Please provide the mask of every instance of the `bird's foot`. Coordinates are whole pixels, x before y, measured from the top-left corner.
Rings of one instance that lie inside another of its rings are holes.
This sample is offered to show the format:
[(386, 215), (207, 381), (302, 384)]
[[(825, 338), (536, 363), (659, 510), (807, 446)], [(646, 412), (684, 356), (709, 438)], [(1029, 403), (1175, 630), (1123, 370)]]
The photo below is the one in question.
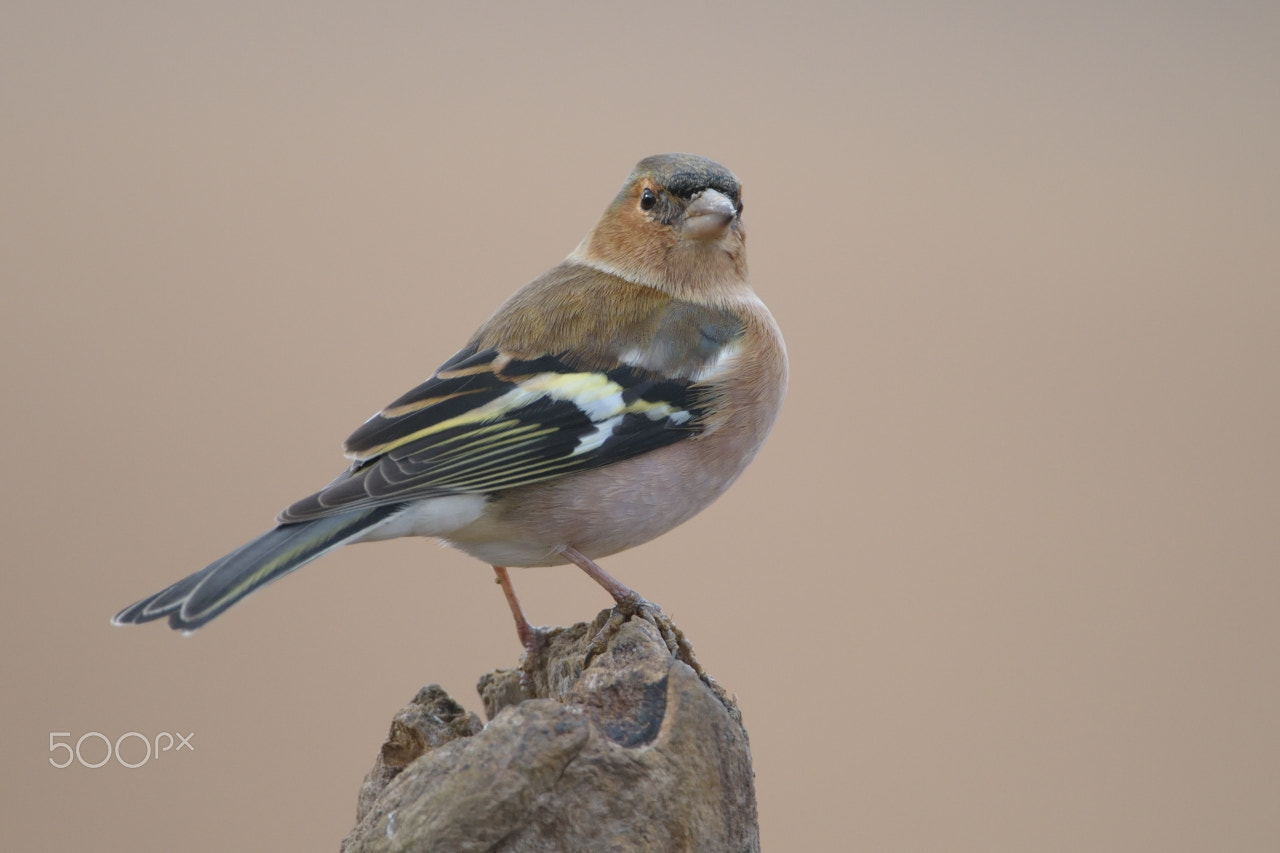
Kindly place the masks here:
[(629, 595), (617, 602), (604, 626), (591, 641), (584, 664), (589, 665), (593, 657), (604, 652), (609, 642), (623, 625), (632, 618), (638, 617), (654, 625), (673, 657), (689, 665), (702, 680), (706, 681), (708, 677), (696, 657), (692, 647), (681, 629), (673, 623), (658, 605), (631, 591)]
[(519, 602), (510, 579), (508, 571), (505, 567), (494, 566), (495, 580), (501, 587), (507, 600), (514, 619), (519, 640), (525, 651), (522, 657), (520, 685), (527, 697), (536, 697), (534, 679), (534, 674), (541, 664), (541, 658), (545, 652), (550, 629), (543, 627), (534, 627), (527, 619)]
[(593, 561), (572, 546), (564, 546), (562, 553), (611, 594), (616, 604), (605, 625), (592, 640), (584, 662), (585, 668), (594, 656), (604, 652), (608, 643), (624, 623), (633, 617), (638, 616), (654, 625), (673, 656), (690, 666), (704, 682), (710, 683), (709, 678), (695, 657), (692, 647), (680, 629), (665, 615), (657, 604), (647, 600), (606, 572)]
[(521, 666), (520, 685), (526, 696), (533, 698), (536, 694), (534, 675), (542, 665), (542, 658), (546, 650), (550, 629), (543, 627), (535, 627), (526, 623), (518, 632), (524, 651), (521, 660)]

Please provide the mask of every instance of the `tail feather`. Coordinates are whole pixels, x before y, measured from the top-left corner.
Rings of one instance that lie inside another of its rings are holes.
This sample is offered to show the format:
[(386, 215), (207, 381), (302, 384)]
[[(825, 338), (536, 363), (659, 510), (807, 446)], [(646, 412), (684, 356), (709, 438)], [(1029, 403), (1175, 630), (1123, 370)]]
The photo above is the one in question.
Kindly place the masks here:
[(189, 576), (119, 612), (111, 621), (116, 625), (139, 624), (168, 616), (170, 627), (179, 630), (190, 631), (200, 627), (249, 594), (364, 534), (401, 511), (401, 504), (372, 507), (276, 527)]

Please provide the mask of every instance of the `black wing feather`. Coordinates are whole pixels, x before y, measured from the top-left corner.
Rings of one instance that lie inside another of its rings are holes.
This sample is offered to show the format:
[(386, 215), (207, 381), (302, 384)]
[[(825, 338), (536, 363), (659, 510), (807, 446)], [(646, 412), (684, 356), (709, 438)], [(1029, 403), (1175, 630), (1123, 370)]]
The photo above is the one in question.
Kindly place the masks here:
[(491, 349), (479, 352), (464, 350), (448, 361), (436, 375), (401, 397), (354, 432), (345, 447), (357, 463), (325, 489), (289, 507), (279, 516), (282, 522), (306, 520), (356, 508), (449, 494), (494, 492), (611, 464), (698, 434), (704, 413), (698, 386), (691, 381), (660, 378), (646, 370), (624, 365), (603, 373), (572, 367), (562, 357), (551, 355), (516, 359)]

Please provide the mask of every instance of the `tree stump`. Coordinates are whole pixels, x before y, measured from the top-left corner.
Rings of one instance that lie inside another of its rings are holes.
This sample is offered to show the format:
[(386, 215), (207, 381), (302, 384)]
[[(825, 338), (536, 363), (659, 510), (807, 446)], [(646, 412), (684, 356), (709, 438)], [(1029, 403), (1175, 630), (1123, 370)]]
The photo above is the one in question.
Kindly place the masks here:
[(756, 800), (747, 735), (735, 703), (713, 680), (673, 657), (654, 624), (636, 617), (620, 625), (602, 652), (584, 665), (590, 643), (611, 615), (604, 610), (594, 622), (551, 631), (544, 646), (518, 670), (497, 670), (480, 678), (479, 688), (490, 723), (483, 725), (435, 684), (424, 688), (394, 717), (388, 737), (361, 788), (356, 826), (342, 844), (342, 853), (389, 853), (393, 851), (535, 851), (566, 850), (757, 851), (759, 846)]

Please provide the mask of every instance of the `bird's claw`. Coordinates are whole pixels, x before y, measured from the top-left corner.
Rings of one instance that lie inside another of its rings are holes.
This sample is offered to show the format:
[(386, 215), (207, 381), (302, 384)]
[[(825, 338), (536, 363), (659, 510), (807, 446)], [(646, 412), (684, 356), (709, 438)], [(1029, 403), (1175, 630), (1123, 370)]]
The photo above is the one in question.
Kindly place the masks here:
[(520, 638), (525, 650), (521, 660), (521, 669), (520, 684), (522, 689), (528, 697), (532, 698), (536, 696), (535, 690), (534, 675), (541, 665), (541, 658), (546, 649), (550, 630), (545, 627), (535, 627), (526, 624), (526, 630), (520, 631)]
[(696, 658), (691, 645), (680, 628), (676, 626), (657, 604), (646, 599), (633, 591), (629, 596), (617, 602), (605, 624), (591, 641), (583, 666), (589, 666), (592, 659), (606, 650), (609, 641), (613, 638), (624, 623), (637, 616), (654, 625), (673, 657), (689, 665), (702, 680), (707, 681), (707, 675)]

